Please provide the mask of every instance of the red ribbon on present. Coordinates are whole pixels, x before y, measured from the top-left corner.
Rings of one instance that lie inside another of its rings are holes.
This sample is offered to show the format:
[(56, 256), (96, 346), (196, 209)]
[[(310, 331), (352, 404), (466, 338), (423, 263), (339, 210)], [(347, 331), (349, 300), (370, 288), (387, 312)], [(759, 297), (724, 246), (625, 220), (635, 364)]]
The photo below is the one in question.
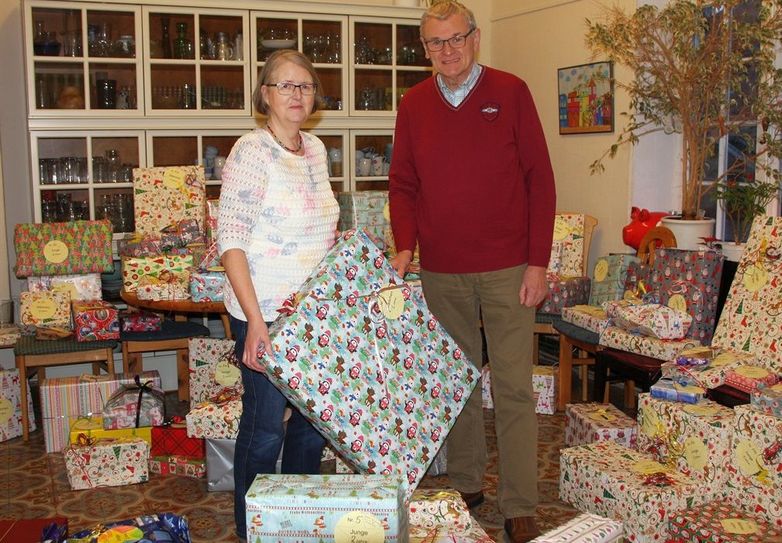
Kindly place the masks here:
[(294, 314), (296, 310), (298, 305), (302, 298), (302, 296), (297, 293), (291, 293), (283, 302), (281, 307), (277, 309), (277, 312), (286, 316), (290, 316)]
[(224, 387), (213, 396), (210, 400), (210, 402), (219, 406), (226, 404), (231, 401), (238, 400), (240, 399), (240, 395), (235, 387)]
[(89, 446), (93, 446), (96, 442), (96, 438), (90, 436), (84, 433), (78, 433), (76, 441), (76, 446), (81, 447)]
[(672, 486), (675, 484), (675, 480), (668, 475), (667, 473), (663, 472), (656, 472), (645, 477), (643, 484), (646, 485), (661, 487)]

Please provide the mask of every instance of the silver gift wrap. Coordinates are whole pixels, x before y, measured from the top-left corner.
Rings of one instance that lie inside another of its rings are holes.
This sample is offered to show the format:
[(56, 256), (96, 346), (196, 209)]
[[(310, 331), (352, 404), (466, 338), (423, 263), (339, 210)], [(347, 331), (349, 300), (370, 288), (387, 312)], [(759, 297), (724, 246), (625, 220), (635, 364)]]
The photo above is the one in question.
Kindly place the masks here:
[(206, 453), (207, 487), (208, 491), (234, 491), (234, 455), (236, 440), (232, 439), (206, 439)]

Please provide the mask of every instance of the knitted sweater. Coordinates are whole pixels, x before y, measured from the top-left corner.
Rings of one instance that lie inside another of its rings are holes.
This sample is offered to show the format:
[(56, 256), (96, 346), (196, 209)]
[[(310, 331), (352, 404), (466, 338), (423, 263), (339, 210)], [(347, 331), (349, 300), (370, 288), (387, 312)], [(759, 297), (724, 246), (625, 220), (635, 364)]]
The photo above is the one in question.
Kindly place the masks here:
[[(230, 249), (241, 249), (246, 255), (254, 288), (263, 317), (268, 321), (274, 320), (283, 301), (298, 289), (334, 243), (339, 210), (328, 179), (325, 147), (319, 138), (303, 132), (304, 156), (297, 156), (281, 148), (266, 130), (257, 129), (238, 140), (228, 156), (223, 171), (218, 217), (217, 240), (219, 255)], [(226, 310), (236, 318), (247, 320), (228, 281), (224, 293)]]
[(421, 266), (428, 271), (446, 273), (471, 273), (492, 271), (524, 264), (546, 267), (550, 256), (555, 209), (555, 183), (545, 139), (533, 100), (525, 82), (510, 74), (485, 66), (476, 84), (459, 106), (454, 107), (444, 99), (433, 76), (409, 90), (401, 101), (397, 117), (393, 159), (390, 172), (390, 199), (391, 219), (397, 250), (414, 249), (417, 241), (420, 247)]

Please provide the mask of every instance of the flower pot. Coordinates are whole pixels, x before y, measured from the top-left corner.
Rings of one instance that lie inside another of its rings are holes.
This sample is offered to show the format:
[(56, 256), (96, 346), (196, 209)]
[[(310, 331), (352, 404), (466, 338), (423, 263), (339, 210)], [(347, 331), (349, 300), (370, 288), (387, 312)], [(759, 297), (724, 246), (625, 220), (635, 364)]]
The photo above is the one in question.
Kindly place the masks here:
[(723, 254), (726, 260), (734, 262), (739, 262), (743, 253), (746, 244), (741, 243), (727, 242), (722, 242), (721, 245)]
[(684, 220), (677, 216), (669, 216), (661, 218), (661, 224), (669, 229), (674, 233), (677, 243), (677, 248), (693, 250), (699, 249), (703, 243), (703, 238), (708, 238), (713, 237), (715, 225), (715, 219)]

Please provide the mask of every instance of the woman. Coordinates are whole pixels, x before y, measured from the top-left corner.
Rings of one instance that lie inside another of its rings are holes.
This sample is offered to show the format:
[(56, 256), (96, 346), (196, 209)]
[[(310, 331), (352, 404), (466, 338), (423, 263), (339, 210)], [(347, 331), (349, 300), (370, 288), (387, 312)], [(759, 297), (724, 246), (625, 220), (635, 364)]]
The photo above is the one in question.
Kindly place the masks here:
[(317, 108), (319, 80), (309, 60), (296, 50), (281, 50), (271, 54), (262, 70), (253, 97), (255, 108), (267, 118), (266, 125), (240, 138), (233, 148), (224, 167), (218, 219), (218, 247), (228, 279), (225, 289), (225, 304), (228, 311), (245, 389), (234, 460), (236, 532), (239, 537), (246, 540), (245, 493), (258, 473), (274, 473), (276, 461), (283, 446), (282, 471), (286, 473), (318, 473), (324, 439), (296, 409), (285, 427), (282, 422), (286, 399), (263, 374), (263, 357), (259, 360), (257, 353), (265, 350), (267, 360), (272, 356), (268, 328), (286, 297), (297, 290), (333, 244), (339, 210), (329, 183), (325, 147), (317, 137), (300, 131), (302, 125)]

